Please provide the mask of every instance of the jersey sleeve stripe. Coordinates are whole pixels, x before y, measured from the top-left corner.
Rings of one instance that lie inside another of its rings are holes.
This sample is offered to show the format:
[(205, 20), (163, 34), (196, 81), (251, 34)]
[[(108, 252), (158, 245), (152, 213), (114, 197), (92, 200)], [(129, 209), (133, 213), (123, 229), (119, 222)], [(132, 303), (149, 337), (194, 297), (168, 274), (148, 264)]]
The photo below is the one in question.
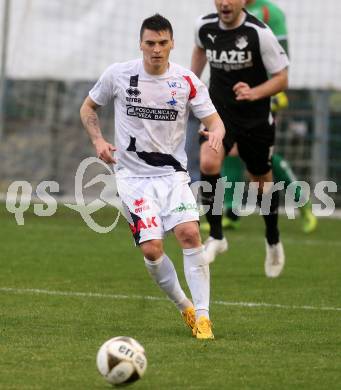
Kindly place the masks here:
[(190, 89), (189, 100), (193, 99), (193, 97), (194, 99), (197, 93), (197, 91), (194, 85), (190, 76), (183, 76), (184, 78), (188, 83), (190, 87)]

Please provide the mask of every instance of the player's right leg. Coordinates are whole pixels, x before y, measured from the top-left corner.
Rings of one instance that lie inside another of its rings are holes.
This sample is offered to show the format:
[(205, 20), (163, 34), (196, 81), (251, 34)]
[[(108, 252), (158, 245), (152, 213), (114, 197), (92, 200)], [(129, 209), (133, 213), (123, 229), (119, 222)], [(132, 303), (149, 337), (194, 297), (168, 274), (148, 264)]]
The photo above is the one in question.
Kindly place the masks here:
[(223, 160), (225, 156), (225, 150), (223, 149), (217, 153), (210, 148), (206, 139), (202, 137), (200, 141), (201, 142), (200, 153), (200, 160), (201, 180), (205, 182), (209, 183), (211, 189), (208, 191), (203, 191), (201, 201), (204, 206), (208, 206), (208, 210), (206, 214), (206, 218), (209, 225), (209, 238), (205, 241), (205, 245), (208, 261), (212, 262), (218, 254), (226, 251), (228, 246), (226, 239), (223, 235), (222, 226), (222, 209), (218, 214), (214, 213), (213, 209), (215, 198), (217, 182), (221, 177), (220, 173)]
[(222, 171), (222, 175), (226, 177), (226, 181), (232, 183), (232, 188), (227, 188), (225, 192), (224, 203), (226, 211), (224, 216), (222, 222), (223, 229), (236, 229), (239, 227), (240, 221), (239, 222), (240, 217), (234, 213), (233, 209), (237, 209), (241, 206), (242, 202), (242, 194), (234, 191), (236, 182), (243, 182), (245, 179), (244, 173), (245, 171), (245, 166), (242, 161), (239, 157), (237, 145), (235, 144), (228, 156), (224, 160)]
[(194, 327), (193, 318), (190, 314), (194, 312), (193, 304), (186, 296), (180, 285), (175, 268), (172, 261), (170, 259), (164, 252), (162, 240), (151, 240), (140, 243), (140, 247), (144, 257), (145, 265), (150, 275), (160, 288), (160, 289), (164, 291), (168, 297), (177, 307), (181, 312), (187, 325), (192, 328)]
[[(276, 182), (284, 181), (286, 189), (292, 182), (293, 184), (297, 179), (288, 162), (281, 156), (275, 153), (272, 157), (272, 166), (274, 178)], [(312, 213), (312, 207), (311, 203), (309, 199), (309, 195), (302, 193), (302, 188), (298, 186), (295, 196), (296, 203), (300, 198), (305, 197), (306, 204), (299, 209), (302, 219), (302, 229), (304, 233), (311, 233), (316, 229), (317, 225), (317, 220), (316, 216)]]

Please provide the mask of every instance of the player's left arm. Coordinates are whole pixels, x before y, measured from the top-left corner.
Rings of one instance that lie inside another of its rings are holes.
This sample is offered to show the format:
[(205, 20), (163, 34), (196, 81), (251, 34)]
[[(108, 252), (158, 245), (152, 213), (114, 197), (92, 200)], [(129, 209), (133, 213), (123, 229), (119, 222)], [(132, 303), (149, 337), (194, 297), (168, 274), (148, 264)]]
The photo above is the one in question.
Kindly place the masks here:
[(235, 84), (233, 88), (236, 95), (236, 100), (242, 100), (253, 101), (272, 96), (288, 88), (288, 71), (289, 61), (286, 53), (269, 27), (262, 29), (258, 29), (260, 52), (265, 69), (271, 77), (261, 84), (252, 87), (248, 84), (241, 81)]
[(218, 113), (216, 112), (208, 116), (200, 119), (203, 124), (204, 124), (205, 128), (204, 130), (200, 130), (200, 134), (201, 134), (208, 138), (209, 146), (218, 153), (222, 146), (222, 141), (225, 135), (225, 128), (223, 123)]

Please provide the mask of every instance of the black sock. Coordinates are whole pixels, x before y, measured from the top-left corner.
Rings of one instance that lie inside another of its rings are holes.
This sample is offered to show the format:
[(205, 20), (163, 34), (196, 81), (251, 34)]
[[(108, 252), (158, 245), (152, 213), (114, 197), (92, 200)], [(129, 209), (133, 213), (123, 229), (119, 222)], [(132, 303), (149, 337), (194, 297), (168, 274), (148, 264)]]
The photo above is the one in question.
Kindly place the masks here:
[[(273, 245), (278, 243), (279, 241), (278, 218), (279, 196), (279, 192), (277, 191), (273, 193), (272, 194), (272, 195), (270, 207), (270, 213), (267, 215), (263, 215), (266, 227), (266, 239), (269, 245)], [(258, 196), (258, 204), (260, 207), (261, 196), (262, 195)]]
[(214, 200), (215, 193), (217, 180), (221, 178), (221, 174), (208, 175), (201, 173), (201, 180), (210, 183), (212, 187), (212, 191), (208, 192), (202, 192), (202, 204), (205, 205), (210, 206), (210, 208), (206, 215), (207, 220), (210, 225), (210, 236), (216, 239), (223, 239), (222, 224), (222, 214), (216, 215), (212, 215)]

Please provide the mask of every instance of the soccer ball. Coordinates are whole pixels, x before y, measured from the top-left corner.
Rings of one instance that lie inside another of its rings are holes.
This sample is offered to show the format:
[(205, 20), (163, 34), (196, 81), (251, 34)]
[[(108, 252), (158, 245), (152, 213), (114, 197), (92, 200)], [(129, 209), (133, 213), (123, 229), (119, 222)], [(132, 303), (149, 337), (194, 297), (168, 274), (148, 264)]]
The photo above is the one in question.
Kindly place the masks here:
[(130, 337), (120, 336), (106, 341), (100, 348), (98, 352), (96, 361), (98, 370), (101, 374), (110, 384), (117, 385), (131, 383), (141, 378), (145, 373), (147, 366), (147, 361), (144, 348), (134, 339)]

